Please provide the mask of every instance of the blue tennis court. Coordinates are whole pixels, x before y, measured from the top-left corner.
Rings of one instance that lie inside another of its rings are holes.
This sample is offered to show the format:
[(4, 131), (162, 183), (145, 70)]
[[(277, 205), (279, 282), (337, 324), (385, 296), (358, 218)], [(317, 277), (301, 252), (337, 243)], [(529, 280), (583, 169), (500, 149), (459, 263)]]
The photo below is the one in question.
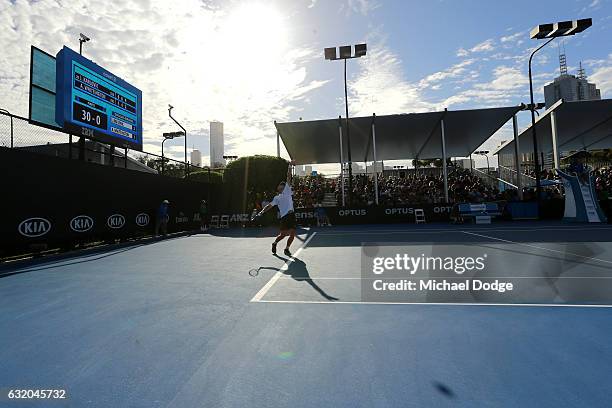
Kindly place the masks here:
[[(0, 282), (0, 382), (14, 388), (67, 389), (67, 400), (34, 402), (2, 401), (2, 406), (141, 407), (240, 407), (244, 406), (291, 407), (481, 406), (538, 407), (609, 406), (609, 382), (612, 363), (612, 309), (603, 304), (570, 306), (553, 302), (549, 305), (407, 304), (362, 301), (361, 252), (366, 243), (504, 245), (519, 261), (526, 252), (567, 259), (552, 244), (562, 244), (569, 254), (598, 262), (602, 276), (612, 271), (612, 226), (525, 223), (482, 225), (379, 225), (301, 229), (293, 247), (293, 257), (270, 254), (273, 229), (239, 229), (187, 236), (14, 267), (3, 266)], [(594, 243), (599, 251), (584, 256), (586, 243)], [(255, 268), (257, 276), (248, 275)]]

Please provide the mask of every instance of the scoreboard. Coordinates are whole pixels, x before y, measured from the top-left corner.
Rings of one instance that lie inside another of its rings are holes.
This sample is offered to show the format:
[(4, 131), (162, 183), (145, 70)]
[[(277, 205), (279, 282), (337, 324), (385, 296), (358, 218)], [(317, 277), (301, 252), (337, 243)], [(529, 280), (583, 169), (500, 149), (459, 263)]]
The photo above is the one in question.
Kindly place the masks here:
[(97, 140), (106, 143), (138, 150), (142, 150), (142, 92), (118, 77), (65, 46), (57, 55), (56, 72), (56, 122), (65, 130), (77, 135)]

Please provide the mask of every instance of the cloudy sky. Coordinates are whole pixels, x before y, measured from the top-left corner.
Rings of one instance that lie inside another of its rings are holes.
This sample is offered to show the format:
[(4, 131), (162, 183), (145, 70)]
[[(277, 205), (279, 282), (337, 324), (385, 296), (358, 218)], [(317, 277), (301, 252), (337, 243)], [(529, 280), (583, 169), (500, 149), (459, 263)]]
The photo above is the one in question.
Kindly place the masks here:
[[(107, 0), (94, 2), (86, 0), (0, 0), (0, 107), (27, 117), (30, 44), (55, 55), (64, 44), (78, 51), (78, 35), (81, 31), (93, 39), (85, 45), (84, 55), (143, 90), (145, 151), (159, 152), (162, 132), (176, 129), (167, 117), (167, 104), (175, 105), (174, 116), (184, 123), (190, 135), (189, 146), (201, 150), (207, 162), (209, 121), (218, 120), (225, 123), (226, 154), (274, 154), (276, 149), (273, 121), (305, 120), (336, 117), (344, 112), (342, 64), (323, 59), (323, 47), (368, 42), (368, 56), (349, 62), (349, 99), (351, 115), (386, 114), (513, 105), (528, 101), (527, 57), (537, 42), (529, 39), (528, 31), (537, 24), (592, 16), (594, 26), (584, 33), (563, 41), (570, 72), (574, 74), (581, 60), (591, 80), (598, 84), (604, 97), (612, 99), (612, 0), (517, 0), (513, 1), (469, 0), (220, 0), (216, 1), (176, 0)], [(552, 44), (535, 59), (534, 72), (540, 101), (543, 97), (541, 87), (558, 75), (558, 47)], [(492, 149), (511, 135), (511, 129), (504, 128), (483, 147)], [(181, 157), (182, 141), (178, 140), (168, 149), (176, 158)], [(527, 114), (518, 118), (522, 127), (527, 124)]]

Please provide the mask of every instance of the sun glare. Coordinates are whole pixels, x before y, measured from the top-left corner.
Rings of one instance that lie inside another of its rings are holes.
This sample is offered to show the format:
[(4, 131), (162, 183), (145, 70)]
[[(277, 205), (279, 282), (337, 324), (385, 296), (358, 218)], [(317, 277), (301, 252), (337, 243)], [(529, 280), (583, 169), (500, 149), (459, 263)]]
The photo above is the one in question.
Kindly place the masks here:
[(284, 83), (292, 68), (288, 66), (287, 54), (289, 47), (288, 33), (284, 16), (271, 6), (259, 3), (248, 3), (240, 6), (228, 12), (226, 16), (219, 21), (219, 28), (215, 36), (215, 62), (211, 70), (216, 86), (220, 87), (228, 97), (238, 98), (253, 106), (265, 105), (265, 102), (279, 85)]
[(263, 58), (269, 58), (282, 53), (287, 44), (287, 32), (282, 15), (275, 8), (259, 3), (250, 3), (241, 6), (230, 12), (223, 24), (221, 31), (222, 41), (230, 48), (234, 48), (233, 52), (237, 52), (245, 58), (252, 58), (257, 61)]

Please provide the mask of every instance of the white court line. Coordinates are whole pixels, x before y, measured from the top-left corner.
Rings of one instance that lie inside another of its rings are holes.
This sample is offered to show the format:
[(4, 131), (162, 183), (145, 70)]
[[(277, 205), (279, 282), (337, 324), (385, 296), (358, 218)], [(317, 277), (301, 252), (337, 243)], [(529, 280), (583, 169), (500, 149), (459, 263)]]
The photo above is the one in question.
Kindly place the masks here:
[[(560, 276), (552, 278), (543, 276), (493, 276), (491, 277), (479, 277), (479, 279), (556, 279), (612, 279), (612, 276)], [(395, 281), (397, 278), (373, 278), (351, 277), (312, 277), (308, 278), (301, 278), (299, 279), (305, 281), (312, 280), (310, 281), (319, 280), (389, 280)], [(445, 277), (435, 277), (435, 279), (465, 279), (470, 278), (465, 276), (449, 276)], [(283, 276), (279, 279), (290, 279), (295, 280), (295, 278), (288, 276)], [(416, 277), (412, 279), (420, 279)]]
[(490, 239), (497, 240), (502, 242), (514, 244), (551, 252), (553, 252), (565, 255), (566, 254), (589, 260), (593, 260), (605, 263), (612, 264), (612, 261), (600, 259), (599, 258), (591, 257), (586, 256), (565, 251), (561, 251), (535, 245), (518, 242), (513, 241), (505, 239), (475, 233), (466, 231), (459, 231), (467, 234), (482, 237)]
[(276, 274), (260, 289), (250, 301), (251, 302), (260, 302), (263, 297), (278, 280), (284, 273), (281, 271), (286, 271), (288, 269), (290, 262), (291, 264), (294, 260), (308, 244), (313, 237), (318, 233), (314, 231), (306, 240), (303, 244), (284, 264)]
[[(320, 235), (325, 236), (336, 236), (340, 235), (345, 236), (348, 234), (361, 235), (376, 235), (399, 234), (413, 233), (418, 234), (443, 233), (454, 232), (463, 232), (467, 229), (451, 229), (433, 228), (431, 229), (424, 229), (420, 230), (416, 229), (402, 230), (393, 229), (385, 230), (374, 230), (370, 231), (364, 230), (343, 230), (332, 232), (320, 232)], [(588, 231), (607, 230), (612, 229), (612, 227), (599, 227), (591, 228), (556, 226), (550, 226), (552, 227), (532, 228), (519, 228), (515, 227), (503, 228), (483, 228), (471, 229), (471, 231), (482, 231), (487, 232), (491, 231), (500, 232), (521, 232), (544, 231)]]
[(444, 306), (484, 306), (517, 307), (554, 307), (577, 308), (612, 308), (612, 305), (590, 304), (560, 304), (518, 303), (514, 304), (510, 303), (439, 303), (413, 302), (414, 303), (403, 302), (373, 302), (351, 301), (317, 301), (285, 300), (260, 300), (259, 303), (273, 303), (296, 304), (338, 304), (361, 305), (395, 305)]

